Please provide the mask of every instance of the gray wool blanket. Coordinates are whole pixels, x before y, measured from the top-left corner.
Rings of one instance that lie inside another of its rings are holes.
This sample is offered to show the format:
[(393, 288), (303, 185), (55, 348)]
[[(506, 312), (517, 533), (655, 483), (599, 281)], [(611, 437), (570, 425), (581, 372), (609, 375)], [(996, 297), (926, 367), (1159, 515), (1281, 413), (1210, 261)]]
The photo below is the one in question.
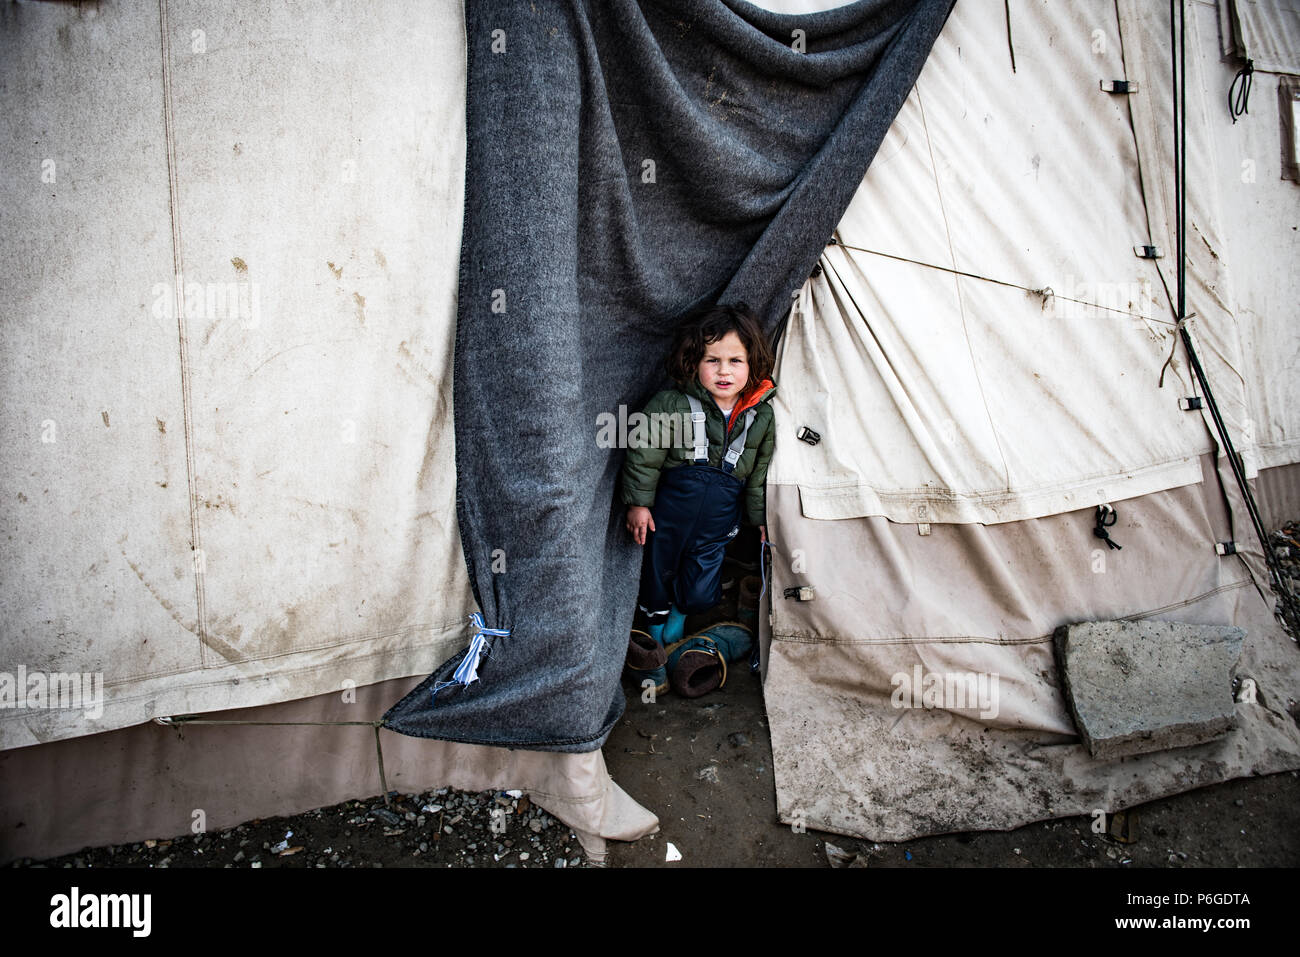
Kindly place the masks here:
[[(403, 734), (524, 749), (581, 752), (600, 747), (625, 708), (620, 676), (635, 608), (641, 550), (626, 531), (614, 488), (624, 452), (598, 441), (598, 416), (634, 412), (665, 383), (662, 366), (674, 323), (687, 309), (710, 302), (749, 302), (770, 332), (788, 312), (919, 73), (955, 0), (866, 0), (812, 15), (775, 15), (738, 0), (536, 0), (505, 3), (467, 0), (467, 160), (454, 377), (458, 520), (471, 583), (486, 627), (509, 634), (481, 636), (482, 655), (456, 654), (386, 713), (384, 726)], [(477, 659), (477, 681), (450, 684), (454, 672)]]

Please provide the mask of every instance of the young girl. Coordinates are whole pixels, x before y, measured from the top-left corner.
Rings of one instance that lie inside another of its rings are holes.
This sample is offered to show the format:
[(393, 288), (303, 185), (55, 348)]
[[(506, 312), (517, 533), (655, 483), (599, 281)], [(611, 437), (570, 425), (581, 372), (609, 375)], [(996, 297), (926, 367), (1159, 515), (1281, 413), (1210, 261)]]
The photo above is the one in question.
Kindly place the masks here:
[(628, 506), (626, 525), (637, 543), (646, 546), (638, 601), (657, 647), (638, 647), (635, 637), (629, 651), (629, 666), (645, 665), (661, 691), (665, 689), (664, 648), (681, 640), (685, 617), (713, 608), (721, 598), (721, 569), (727, 543), (739, 532), (741, 522), (757, 526), (765, 541), (765, 480), (774, 445), (772, 354), (755, 316), (745, 304), (714, 307), (685, 322), (676, 332), (666, 369), (680, 387), (657, 393), (643, 410), (650, 422), (677, 422), (686, 426), (671, 438), (628, 450), (621, 477), (621, 500)]

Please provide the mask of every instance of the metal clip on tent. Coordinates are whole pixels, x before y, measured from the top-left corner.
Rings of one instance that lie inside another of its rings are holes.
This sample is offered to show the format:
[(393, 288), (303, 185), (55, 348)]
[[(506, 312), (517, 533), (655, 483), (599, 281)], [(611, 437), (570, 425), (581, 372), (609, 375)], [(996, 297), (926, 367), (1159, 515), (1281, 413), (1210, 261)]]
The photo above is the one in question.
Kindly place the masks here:
[(1116, 94), (1129, 94), (1138, 92), (1139, 86), (1136, 81), (1122, 80), (1100, 80), (1100, 89), (1105, 92)]

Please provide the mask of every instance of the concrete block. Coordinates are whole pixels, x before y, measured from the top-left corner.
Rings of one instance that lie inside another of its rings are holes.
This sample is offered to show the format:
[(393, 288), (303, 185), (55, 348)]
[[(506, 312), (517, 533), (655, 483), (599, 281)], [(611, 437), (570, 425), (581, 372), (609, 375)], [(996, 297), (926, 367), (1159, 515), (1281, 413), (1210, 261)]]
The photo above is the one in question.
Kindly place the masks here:
[(1082, 622), (1059, 627), (1054, 634), (1057, 661), (1063, 675), (1066, 695), (1080, 734), (1095, 759), (1104, 760), (1199, 744), (1221, 737), (1236, 726), (1235, 709), (1232, 693), (1232, 675), (1246, 634), (1241, 628), (1151, 621)]

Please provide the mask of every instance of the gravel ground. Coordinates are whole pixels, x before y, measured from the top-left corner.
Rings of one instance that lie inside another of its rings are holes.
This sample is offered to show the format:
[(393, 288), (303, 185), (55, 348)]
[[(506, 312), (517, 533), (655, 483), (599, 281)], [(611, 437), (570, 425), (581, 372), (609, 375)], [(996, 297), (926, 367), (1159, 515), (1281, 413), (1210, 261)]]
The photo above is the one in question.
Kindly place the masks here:
[[(1290, 522), (1270, 534), (1270, 541), (1279, 565), (1283, 581), (1289, 588), (1292, 596), (1296, 596), (1300, 589), (1300, 522)], [(1283, 623), (1294, 640), (1300, 633), (1300, 620), (1293, 619), (1291, 615), (1284, 615)], [(1291, 608), (1281, 607), (1278, 609), (1285, 612), (1292, 611), (1296, 606)], [(1277, 590), (1275, 586), (1272, 591), (1277, 595)]]
[[(1105, 868), (1300, 867), (1300, 772), (1227, 782), (1132, 809), (1128, 833), (1096, 834), (1088, 817), (1041, 822), (1008, 832), (973, 832), (929, 837), (896, 844), (871, 843), (814, 831), (799, 833), (776, 822), (770, 756), (762, 729), (739, 744), (731, 725), (746, 722), (744, 700), (754, 689), (732, 690), (728, 708), (714, 708), (697, 729), (674, 741), (641, 738), (634, 726), (621, 724), (616, 734), (639, 743), (634, 755), (606, 747), (611, 772), (633, 795), (660, 813), (662, 832), (628, 845), (611, 841), (608, 867), (1064, 867)], [(524, 798), (495, 792), (471, 793), (441, 790), (418, 795), (391, 795), (388, 808), (379, 798), (345, 803), (289, 817), (256, 820), (219, 832), (90, 849), (44, 861), (16, 860), (11, 867), (86, 868), (375, 868), (379, 867), (546, 868), (592, 867), (570, 829)], [(727, 748), (715, 764), (701, 757), (718, 740)], [(697, 719), (685, 701), (676, 703), (681, 722)], [(659, 781), (649, 795), (639, 781)], [(668, 860), (670, 842), (679, 860)]]
[(558, 868), (582, 866), (588, 863), (572, 831), (517, 792), (466, 793), (444, 788), (419, 795), (391, 794), (388, 807), (379, 796), (367, 801), (352, 801), (290, 817), (254, 820), (223, 831), (90, 849), (41, 862), (18, 860), (12, 866), (54, 867), (347, 868), (403, 867)]

